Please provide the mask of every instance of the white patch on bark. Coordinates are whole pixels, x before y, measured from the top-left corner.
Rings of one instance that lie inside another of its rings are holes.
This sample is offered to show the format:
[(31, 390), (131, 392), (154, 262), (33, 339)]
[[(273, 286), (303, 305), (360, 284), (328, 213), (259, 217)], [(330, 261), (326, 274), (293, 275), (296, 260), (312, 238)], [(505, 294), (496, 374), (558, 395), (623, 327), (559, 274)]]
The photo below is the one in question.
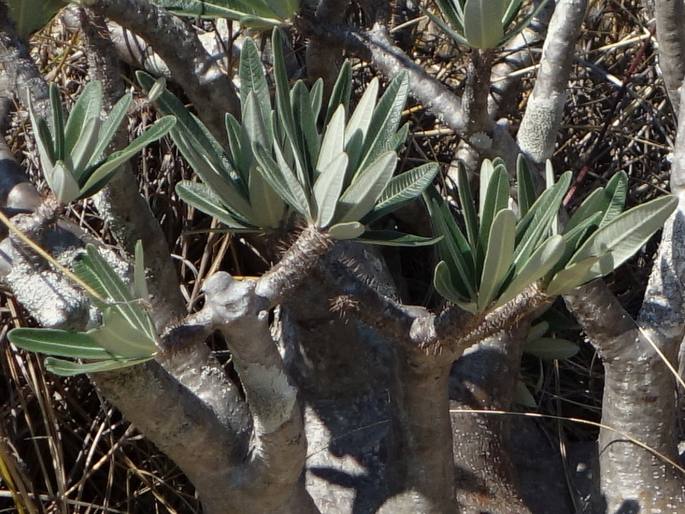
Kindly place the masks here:
[(522, 151), (535, 162), (543, 163), (553, 155), (557, 134), (565, 103), (566, 95), (555, 94), (547, 98), (532, 97), (527, 108), (518, 133), (518, 141)]
[(265, 435), (275, 431), (290, 419), (297, 400), (297, 389), (290, 384), (286, 375), (277, 367), (266, 367), (260, 364), (252, 364), (240, 371), (240, 376), (245, 388), (251, 409), (255, 414), (255, 425)]

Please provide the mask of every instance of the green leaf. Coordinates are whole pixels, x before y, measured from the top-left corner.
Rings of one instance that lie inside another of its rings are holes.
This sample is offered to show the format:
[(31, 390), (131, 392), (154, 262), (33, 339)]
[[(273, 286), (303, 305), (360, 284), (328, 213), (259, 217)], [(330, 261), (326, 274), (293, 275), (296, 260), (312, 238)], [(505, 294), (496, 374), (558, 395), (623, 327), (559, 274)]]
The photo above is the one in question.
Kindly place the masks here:
[(240, 21), (243, 25), (264, 29), (281, 24), (284, 20), (295, 14), (297, 7), (293, 10), (284, 8), (288, 6), (298, 5), (293, 1), (283, 2), (281, 6), (271, 5), (263, 0), (154, 0), (154, 3), (178, 15), (207, 18), (227, 18)]
[(325, 123), (328, 124), (341, 104), (346, 114), (349, 106), (352, 88), (352, 83), (351, 64), (347, 59), (343, 64), (341, 68), (335, 84), (329, 101)]
[(522, 4), (522, 0), (513, 0), (509, 1), (502, 18), (504, 28), (506, 29), (516, 17), (519, 11)]
[(345, 152), (341, 153), (322, 170), (313, 188), (313, 194), (317, 207), (317, 226), (324, 228), (328, 226), (333, 221), (337, 205), (344, 185), (345, 173), (348, 163), (348, 158)]
[(478, 222), (475, 209), (475, 205), (471, 189), (467, 172), (463, 164), (459, 161), (458, 168), (457, 181), (458, 195), (463, 214), (468, 240), (473, 252), (478, 248)]
[(628, 177), (626, 173), (622, 171), (614, 175), (605, 188), (605, 194), (610, 198), (608, 206), (599, 225), (601, 227), (606, 225), (612, 221), (622, 213), (625, 206), (626, 197), (628, 188)]
[(137, 240), (135, 247), (134, 274), (134, 295), (138, 298), (147, 301), (149, 294), (146, 281), (146, 274), (143, 245), (141, 240)]
[(526, 337), (526, 341), (532, 341), (538, 339), (546, 334), (550, 328), (550, 324), (546, 321), (542, 321), (530, 327), (530, 329)]
[(576, 355), (580, 349), (576, 343), (561, 338), (544, 337), (524, 343), (523, 351), (544, 360), (563, 360), (568, 359)]
[(377, 220), (420, 196), (423, 191), (431, 184), (439, 171), (439, 167), (437, 163), (428, 163), (412, 169), (392, 178), (378, 200), (374, 209), (368, 216), (364, 218), (367, 224)]
[(350, 157), (351, 164), (355, 166), (362, 151), (361, 147), (351, 143), (356, 142), (355, 136), (360, 141), (364, 141), (368, 132), (372, 120), (377, 98), (379, 86), (379, 82), (378, 78), (374, 78), (368, 86), (358, 103), (346, 127), (345, 134), (345, 149)]
[(53, 139), (48, 126), (44, 119), (38, 118), (33, 108), (31, 99), (29, 95), (29, 114), (38, 151), (42, 169), (47, 182), (52, 187), (52, 169), (54, 161), (54, 153), (53, 148), (54, 144)]
[(309, 92), (303, 82), (300, 80), (296, 84), (293, 90), (294, 96), (294, 112), (296, 116), (297, 126), (302, 136), (302, 142), (300, 146), (306, 153), (307, 161), (313, 165), (317, 162), (320, 148), (320, 140), (316, 125), (317, 121), (312, 110)]
[(80, 191), (78, 184), (74, 178), (71, 170), (67, 168), (64, 162), (58, 160), (55, 164), (52, 171), (51, 189), (52, 189), (60, 203), (67, 204), (78, 198)]
[(505, 0), (466, 0), (464, 7), (464, 35), (470, 46), (481, 49), (489, 49), (496, 48), (504, 36), (504, 30), (502, 19), (504, 12)]
[(259, 107), (261, 118), (266, 127), (271, 110), (271, 102), (269, 89), (261, 59), (260, 54), (252, 38), (246, 38), (243, 44), (240, 57), (239, 71), (241, 104), (243, 107), (243, 113), (247, 102), (248, 95), (251, 91), (255, 96), (256, 102)]
[(481, 312), (490, 305), (507, 276), (513, 260), (516, 218), (512, 210), (506, 209), (498, 212), (493, 221), (491, 226), (487, 249), (485, 256), (478, 295), (478, 307)]
[(532, 172), (531, 172), (524, 155), (520, 154), (517, 161), (517, 183), (518, 201), (520, 217), (524, 217), (528, 212), (534, 203), (536, 198), (535, 189)]
[[(500, 46), (504, 44), (513, 38), (530, 25), (532, 21), (540, 12), (547, 4), (548, 0), (541, 0), (528, 16), (527, 16), (517, 25), (510, 31), (506, 32), (499, 44)], [(504, 26), (507, 26), (511, 23), (509, 23)]]
[(94, 152), (98, 145), (100, 127), (102, 122), (99, 117), (92, 117), (87, 120), (84, 126), (84, 133), (76, 143), (71, 154), (71, 161), (73, 164), (74, 177), (77, 181), (81, 180), (82, 176), (88, 168), (88, 164), (91, 160)]
[[(103, 96), (102, 85), (101, 81), (95, 80), (86, 84), (74, 105), (69, 115), (65, 129), (65, 144), (67, 153), (72, 153), (79, 142), (85, 137), (92, 137), (92, 119), (100, 119), (102, 108), (102, 100)], [(98, 129), (94, 132), (96, 141), (98, 137)], [(79, 169), (74, 158), (74, 165), (76, 169)]]
[(438, 194), (434, 188), (430, 188), (424, 194), (436, 235), (444, 237), (439, 244), (440, 254), (450, 267), (450, 272), (456, 288), (462, 291), (462, 295), (468, 299), (475, 299), (475, 282), (476, 278), (472, 250), (453, 217), (446, 202)]
[(517, 227), (517, 238), (518, 242), (514, 257), (515, 264), (527, 259), (547, 235), (556, 218), (559, 209), (570, 184), (572, 175), (570, 171), (565, 173), (559, 178), (558, 182), (548, 189), (539, 197), (526, 215), (522, 218)]
[(88, 335), (111, 354), (127, 358), (143, 358), (148, 357), (156, 353), (157, 349), (154, 339), (150, 338), (140, 327), (130, 322), (122, 313), (121, 309), (109, 307), (103, 310), (103, 326), (88, 331)]
[(245, 225), (241, 223), (227, 210), (223, 207), (223, 203), (210, 187), (205, 184), (187, 181), (181, 181), (176, 186), (176, 192), (182, 200), (186, 203), (210, 216), (214, 217), (228, 227), (231, 231), (255, 231), (259, 229)]
[(255, 168), (248, 176), (248, 185), (250, 198), (250, 202), (252, 209), (252, 220), (258, 227), (275, 229), (280, 225), (284, 215), (286, 207), (284, 202), (263, 177)]
[(50, 372), (57, 375), (66, 377), (75, 376), (80, 374), (113, 371), (141, 364), (151, 359), (152, 357), (140, 359), (105, 360), (93, 363), (81, 364), (70, 361), (49, 357), (45, 359), (46, 369)]
[(480, 255), (483, 257), (485, 250), (488, 246), (491, 226), (497, 214), (501, 211), (507, 209), (509, 200), (509, 179), (506, 170), (501, 167), (496, 167), (492, 173), (485, 192), (481, 191), (481, 195), (484, 194), (485, 198), (480, 215), (480, 230), (479, 234), (480, 242)]
[(89, 196), (95, 193), (107, 183), (123, 163), (127, 161), (149, 144), (159, 139), (169, 132), (175, 124), (176, 120), (174, 116), (164, 116), (123, 149), (113, 153), (99, 166), (90, 173), (85, 175), (86, 181), (82, 188), (81, 198)]
[(323, 98), (324, 82), (322, 78), (318, 78), (315, 82), (312, 87), (310, 93), (310, 103), (314, 118), (318, 120), (321, 113)]
[(456, 25), (456, 31), (450, 25), (446, 23), (441, 19), (422, 7), (421, 8), (423, 14), (429, 17), (433, 23), (434, 23), (444, 32), (457, 44), (467, 46), (471, 46), (467, 39), (458, 31), (463, 31), (463, 23)]
[(604, 213), (608, 207), (610, 200), (604, 189), (600, 187), (589, 194), (580, 206), (576, 209), (574, 213), (566, 224), (565, 231), (569, 232), (589, 218), (599, 214), (600, 218), (603, 217)]
[(435, 2), (443, 15), (450, 24), (454, 28), (463, 33), (463, 17), (464, 17), (462, 5), (460, 0), (452, 1), (454, 0), (436, 0)]
[(435, 244), (441, 240), (443, 236), (435, 237), (426, 237), (410, 234), (403, 233), (391, 230), (366, 230), (364, 234), (358, 237), (357, 241), (363, 243), (385, 246), (402, 247), (407, 247), (430, 246)]
[(546, 275), (557, 264), (564, 253), (565, 245), (563, 236), (557, 235), (550, 238), (537, 249), (536, 249), (528, 260), (519, 267), (517, 266), (514, 271), (514, 278), (499, 298), (495, 307), (501, 306), (513, 299), (527, 287)]
[(514, 394), (514, 402), (525, 407), (532, 409), (536, 409), (538, 406), (536, 401), (534, 397), (523, 381), (519, 380), (516, 383)]
[(356, 239), (364, 233), (365, 229), (364, 225), (358, 222), (347, 222), (343, 223), (339, 223), (329, 228), (329, 234), (333, 239), (344, 240)]
[(403, 110), (407, 100), (409, 88), (407, 72), (401, 72), (390, 84), (375, 109), (368, 130), (368, 135), (365, 139), (361, 163), (358, 168), (362, 170), (376, 159), (382, 152), (395, 149), (388, 147), (388, 143), (399, 127)]
[(318, 175), (326, 169), (327, 165), (340, 155), (344, 149), (345, 113), (344, 105), (340, 105), (331, 118), (326, 128), (321, 144), (318, 160), (316, 164), (315, 175)]
[(277, 163), (259, 142), (252, 148), (259, 164), (257, 168), (267, 182), (282, 199), (306, 218), (310, 220), (312, 219), (308, 196), (295, 175), (288, 165), (283, 156), (278, 144), (274, 141), (274, 149), (276, 153)]
[(464, 301), (464, 299), (454, 285), (449, 267), (445, 261), (440, 261), (437, 265), (434, 271), (433, 283), (436, 290), (442, 297), (452, 303), (459, 303)]
[[(602, 261), (606, 262), (606, 255), (604, 258), (594, 257), (589, 257), (569, 265), (555, 275), (547, 287), (545, 292), (550, 296), (554, 296), (566, 293), (587, 282), (593, 278), (594, 273), (591, 271), (594, 266), (601, 265)], [(610, 258), (607, 267), (611, 266)]]
[(98, 300), (99, 305), (104, 311), (109, 307), (118, 311), (129, 324), (143, 332), (152, 340), (156, 339), (156, 331), (148, 314), (136, 302), (127, 286), (109, 264), (98, 252), (94, 245), (88, 244), (86, 248), (86, 253), (81, 255), (75, 267), (75, 272), (80, 278), (103, 296), (105, 300), (104, 304)]
[(9, 9), (9, 15), (14, 23), (16, 33), (23, 39), (27, 39), (33, 33), (43, 28), (67, 3), (60, 0), (7, 0), (7, 4)]
[(116, 134), (122, 122), (125, 118), (132, 101), (132, 93), (127, 93), (118, 100), (103, 123), (99, 131), (98, 142), (92, 153), (91, 158), (87, 164), (91, 166), (97, 163), (102, 157), (107, 148)]
[(373, 209), (378, 199), (389, 183), (391, 179), (397, 163), (397, 155), (393, 150), (379, 156), (377, 160), (362, 172), (356, 178), (343, 194), (339, 203), (337, 221), (342, 222), (357, 221), (361, 219)]
[(60, 98), (58, 87), (54, 83), (50, 83), (49, 88), (49, 92), (51, 111), (51, 123), (52, 133), (54, 137), (54, 153), (56, 161), (65, 160), (67, 155), (65, 142), (64, 125), (64, 113)]
[(111, 359), (112, 355), (96, 343), (91, 337), (86, 334), (54, 329), (15, 328), (9, 331), (7, 335), (10, 342), (19, 348), (28, 351), (61, 357), (67, 357), (85, 359)]
[[(678, 204), (678, 198), (672, 195), (668, 195), (637, 206), (623, 213), (610, 222), (593, 233), (578, 250), (571, 259), (570, 263), (575, 263), (592, 256), (600, 257), (606, 254), (612, 258), (612, 270), (616, 269), (633, 255), (662, 227), (665, 222), (675, 210)], [(597, 277), (604, 275), (608, 272), (597, 265), (593, 270)]]

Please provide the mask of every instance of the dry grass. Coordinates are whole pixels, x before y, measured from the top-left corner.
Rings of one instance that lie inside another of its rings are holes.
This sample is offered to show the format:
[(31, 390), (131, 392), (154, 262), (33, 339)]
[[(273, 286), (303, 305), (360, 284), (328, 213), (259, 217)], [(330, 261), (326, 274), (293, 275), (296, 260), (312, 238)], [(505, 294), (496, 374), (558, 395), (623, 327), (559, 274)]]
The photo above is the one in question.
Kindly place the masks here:
[[(191, 486), (179, 470), (108, 405), (85, 378), (59, 380), (44, 371), (40, 358), (13, 350), (5, 343), (0, 348), (0, 512), (88, 513), (93, 512), (198, 512)], [(606, 181), (616, 170), (625, 170), (631, 178), (630, 203), (642, 202), (666, 190), (669, 147), (675, 136), (674, 117), (655, 67), (655, 45), (640, 1), (595, 1), (578, 46), (581, 50), (573, 72), (569, 102), (555, 158), (555, 166), (584, 176), (571, 203), (579, 202), (593, 187)], [(173, 193), (173, 183), (192, 174), (167, 140), (146, 150), (138, 162), (139, 186), (162, 224), (182, 279), (184, 295), (191, 306), (197, 306), (201, 281), (220, 267), (242, 275), (258, 273), (263, 265), (254, 252), (224, 232), (206, 232), (215, 226), (208, 218), (186, 208)], [(535, 387), (540, 412), (598, 420), (601, 406), (602, 368), (588, 344), (569, 361), (541, 365), (536, 359), (524, 358), (525, 380)], [(87, 72), (79, 35), (62, 30), (57, 23), (33, 38), (34, 52), (43, 72), (60, 86), (64, 97), (73, 98), (85, 81)], [(417, 105), (406, 112), (414, 129), (403, 164), (405, 168), (430, 159), (450, 164), (457, 140), (436, 125), (434, 117)], [(423, 40), (412, 50), (422, 62), (431, 62), (430, 71), (457, 89), (464, 75), (464, 60), (436, 34), (423, 33)], [(651, 244), (612, 279), (612, 286), (630, 312), (639, 308), (655, 244)], [(414, 302), (425, 303), (430, 277), (426, 251), (407, 250), (390, 261), (395, 273), (407, 278), (405, 293)], [(10, 146), (36, 184), (44, 188), (26, 117), (16, 116), (9, 138)], [(89, 204), (74, 207), (69, 214), (91, 232), (112, 243), (106, 227)], [(0, 300), (3, 336), (11, 327), (30, 323), (9, 293)], [(132, 136), (153, 120), (154, 115), (140, 99), (129, 127)], [(585, 427), (568, 426), (566, 434), (572, 439), (588, 440), (596, 434)], [(524, 91), (516, 103), (523, 109), (534, 75), (534, 69), (523, 75)], [(371, 77), (372, 70), (360, 65), (355, 70), (360, 80)], [(558, 333), (580, 340), (582, 336), (572, 329)], [(556, 425), (550, 425), (550, 436), (556, 438)], [(226, 358), (225, 348), (218, 345), (215, 349)], [(515, 115), (510, 118), (515, 127), (521, 119)]]

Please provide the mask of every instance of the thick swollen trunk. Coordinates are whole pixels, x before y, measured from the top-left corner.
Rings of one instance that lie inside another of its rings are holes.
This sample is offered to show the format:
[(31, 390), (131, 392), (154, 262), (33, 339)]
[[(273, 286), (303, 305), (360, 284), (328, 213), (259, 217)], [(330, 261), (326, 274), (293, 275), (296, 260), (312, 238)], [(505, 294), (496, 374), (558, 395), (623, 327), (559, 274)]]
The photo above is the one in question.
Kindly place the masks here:
[(510, 419), (503, 417), (472, 413), (459, 414), (457, 410), (510, 410), (520, 367), (521, 351), (524, 334), (520, 329), (507, 334), (502, 333), (481, 343), (461, 357), (453, 366), (450, 392), (454, 441), (454, 454), (457, 478), (457, 497), (463, 513), (478, 513), (484, 511), (494, 514), (505, 514), (513, 511), (521, 514), (529, 512), (523, 502), (514, 477), (515, 473), (510, 456)]
[(681, 0), (655, 0), (656, 26), (656, 35), (659, 46), (659, 64), (668, 93), (675, 112), (679, 112), (681, 98), (679, 90), (685, 78), (685, 3)]
[[(599, 442), (600, 481), (601, 497), (597, 497), (601, 503), (594, 508), (618, 513), (622, 509), (637, 509), (641, 512), (677, 513), (685, 510), (685, 478), (667, 459), (675, 462), (678, 457), (675, 429), (675, 381), (673, 375), (650, 342), (659, 346), (665, 357), (673, 363), (679, 340), (675, 338), (663, 339), (647, 335), (668, 327), (653, 326), (637, 326), (601, 281), (596, 281), (567, 296), (567, 303), (602, 357), (605, 373), (602, 420)], [(675, 304), (668, 309), (679, 309)]]

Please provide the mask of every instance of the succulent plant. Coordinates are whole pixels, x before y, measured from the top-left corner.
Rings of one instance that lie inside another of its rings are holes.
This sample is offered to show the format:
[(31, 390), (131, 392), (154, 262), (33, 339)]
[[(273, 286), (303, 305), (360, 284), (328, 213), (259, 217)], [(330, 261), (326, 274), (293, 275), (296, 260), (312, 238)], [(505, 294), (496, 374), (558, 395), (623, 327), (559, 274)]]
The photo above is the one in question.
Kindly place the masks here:
[(526, 16), (520, 19), (519, 14), (524, 0), (434, 0), (445, 20), (429, 12), (424, 10), (425, 14), (458, 44), (480, 49), (493, 49), (503, 45), (530, 24), (531, 20), (546, 5), (546, 0), (542, 1)]
[[(88, 245), (78, 261), (74, 271), (103, 317), (101, 326), (85, 332), (75, 332), (55, 329), (35, 328), (15, 328), (8, 333), (9, 341), (19, 348), (48, 355), (45, 362), (47, 369), (55, 374), (65, 376), (114, 370), (136, 365), (152, 359), (157, 351), (157, 333), (153, 322), (145, 306), (148, 296), (145, 277), (143, 249), (140, 241), (136, 246), (133, 285), (129, 287), (107, 261), (99, 253), (93, 245)], [(64, 359), (65, 358), (78, 359), (82, 362)]]
[(168, 132), (175, 123), (173, 116), (163, 117), (145, 131), (125, 148), (107, 155), (107, 148), (125, 118), (132, 99), (130, 93), (123, 96), (114, 106), (105, 121), (101, 116), (103, 99), (102, 86), (99, 81), (93, 81), (85, 86), (66, 120), (57, 87), (50, 84), (50, 97), (51, 117), (49, 122), (39, 117), (30, 104), (29, 112), (43, 173), (50, 188), (59, 202), (65, 204), (94, 195), (106, 185), (123, 163), (131, 158), (148, 144), (160, 138)]
[(536, 196), (531, 173), (522, 157), (518, 161), (517, 177), (518, 213), (509, 207), (509, 178), (502, 160), (484, 161), (480, 175), (480, 196), (478, 206), (475, 205), (465, 169), (460, 169), (458, 176), (458, 194), (462, 212), (461, 219), (465, 233), (451, 213), (449, 206), (435, 191), (426, 193), (426, 197), (436, 234), (444, 236), (438, 244), (441, 260), (434, 271), (434, 286), (444, 298), (470, 312), (482, 312), (503, 305), (534, 284), (550, 296), (562, 294), (616, 269), (641, 248), (675, 210), (678, 202), (674, 195), (663, 196), (623, 212), (626, 197), (628, 176), (622, 172), (615, 174), (605, 188), (596, 189), (580, 206), (560, 231), (557, 215), (571, 182), (571, 172), (566, 172), (555, 182), (552, 168), (548, 162), (548, 188), (540, 195)]
[[(407, 76), (403, 74), (393, 80), (382, 97), (377, 99), (379, 83), (376, 78), (370, 83), (352, 114), (348, 116), (351, 87), (351, 69), (349, 63), (345, 64), (335, 85), (325, 116), (321, 116), (323, 85), (320, 80), (310, 89), (300, 80), (291, 89), (287, 80), (280, 32), (275, 29), (273, 37), (274, 59), (275, 106), (274, 110), (265, 73), (255, 43), (247, 38), (242, 49), (240, 64), (242, 123), (229, 114), (225, 116), (229, 150), (224, 150), (201, 122), (185, 108), (181, 101), (167, 90), (155, 95), (155, 104), (162, 113), (175, 115), (179, 121), (171, 131), (172, 139), (203, 182), (183, 181), (175, 188), (182, 199), (196, 208), (216, 218), (232, 231), (269, 231), (286, 225), (294, 216), (338, 239), (358, 239), (364, 242), (395, 245), (432, 244), (435, 240), (391, 231), (369, 229), (370, 224), (415, 198), (433, 181), (438, 171), (437, 163), (428, 163), (393, 177), (397, 164), (397, 151), (407, 138), (408, 126), (399, 127), (408, 92)], [(153, 77), (139, 71), (138, 80), (144, 89), (151, 92), (156, 83)], [(325, 119), (324, 130), (319, 130), (319, 118)]]

